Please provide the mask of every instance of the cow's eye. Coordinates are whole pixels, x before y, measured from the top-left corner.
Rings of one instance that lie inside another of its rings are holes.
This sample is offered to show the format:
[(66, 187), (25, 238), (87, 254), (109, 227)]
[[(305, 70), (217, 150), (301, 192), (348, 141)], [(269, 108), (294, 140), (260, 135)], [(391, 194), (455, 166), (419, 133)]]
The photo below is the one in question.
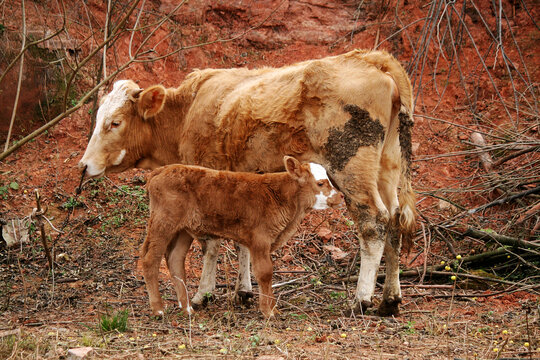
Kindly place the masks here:
[(324, 182), (322, 181), (318, 181), (317, 184), (320, 188), (321, 187), (324, 185)]
[(111, 124), (111, 128), (118, 128), (116, 127), (120, 126), (121, 123), (117, 121), (113, 121)]

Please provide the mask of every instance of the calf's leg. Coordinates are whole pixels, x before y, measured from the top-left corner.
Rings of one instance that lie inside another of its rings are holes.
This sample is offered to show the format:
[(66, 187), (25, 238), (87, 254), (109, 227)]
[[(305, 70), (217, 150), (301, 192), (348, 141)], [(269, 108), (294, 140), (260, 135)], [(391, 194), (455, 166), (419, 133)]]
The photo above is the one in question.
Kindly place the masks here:
[(149, 297), (150, 306), (153, 314), (158, 316), (162, 316), (164, 312), (164, 306), (159, 291), (159, 283), (158, 276), (160, 263), (169, 243), (174, 239), (176, 235), (171, 229), (173, 227), (160, 224), (160, 221), (155, 219), (151, 216), (147, 231), (147, 235), (142, 247), (141, 256), (143, 272), (144, 277)]
[(187, 291), (185, 272), (185, 260), (193, 239), (187, 232), (180, 232), (176, 239), (171, 242), (168, 247), (165, 255), (168, 267), (177, 296), (179, 306), (181, 309), (185, 309), (188, 314), (192, 312), (192, 308), (189, 303), (189, 299)]
[(252, 258), (253, 270), (258, 283), (260, 292), (259, 297), (259, 307), (264, 316), (268, 318), (273, 316), (273, 312), (276, 302), (273, 295), (272, 288), (272, 283), (273, 267), (268, 246), (262, 247), (250, 248), (251, 258)]

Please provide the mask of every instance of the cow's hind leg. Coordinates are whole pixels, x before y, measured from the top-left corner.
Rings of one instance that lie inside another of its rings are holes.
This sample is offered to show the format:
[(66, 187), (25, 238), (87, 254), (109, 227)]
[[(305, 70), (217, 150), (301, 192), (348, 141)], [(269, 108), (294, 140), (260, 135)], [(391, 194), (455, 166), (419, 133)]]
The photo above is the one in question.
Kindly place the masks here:
[(196, 309), (205, 306), (210, 298), (213, 296), (213, 291), (215, 290), (217, 261), (221, 240), (217, 238), (200, 238), (199, 241), (201, 244), (203, 252), (203, 266), (198, 290), (192, 300), (192, 306)]
[(358, 226), (359, 234), (361, 262), (353, 307), (353, 311), (361, 313), (371, 306), (380, 262), (384, 251), (390, 215), (379, 193), (377, 178), (379, 167), (380, 148), (370, 146), (359, 149), (356, 155), (348, 160), (348, 164), (341, 171), (337, 171), (332, 174), (340, 189), (344, 194), (349, 212)]
[(189, 303), (189, 299), (186, 282), (185, 271), (185, 260), (193, 239), (187, 232), (181, 231), (176, 239), (171, 242), (168, 247), (165, 256), (171, 277), (177, 296), (179, 306), (181, 309), (185, 309), (188, 314), (192, 312), (192, 308)]
[(401, 245), (400, 236), (398, 229), (399, 223), (395, 220), (399, 218), (399, 214), (395, 215), (389, 226), (389, 235), (386, 241), (384, 255), (385, 253), (386, 274), (383, 292), (383, 297), (378, 309), (378, 315), (384, 316), (399, 315), (399, 306), (402, 301), (401, 290), (399, 280), (399, 258)]
[[(378, 308), (378, 315), (383, 316), (399, 315), (399, 305), (402, 300), (399, 279), (399, 259), (401, 246), (400, 229), (399, 221), (400, 217), (399, 202), (397, 193), (400, 174), (399, 150), (397, 151), (399, 144), (395, 143), (388, 143), (385, 149), (387, 153), (383, 152), (379, 177), (378, 188), (382, 199), (387, 208), (390, 212), (390, 220), (388, 226), (388, 235), (386, 239), (384, 254), (385, 254), (386, 273), (382, 300)], [(393, 136), (394, 142), (397, 140), (397, 136)]]

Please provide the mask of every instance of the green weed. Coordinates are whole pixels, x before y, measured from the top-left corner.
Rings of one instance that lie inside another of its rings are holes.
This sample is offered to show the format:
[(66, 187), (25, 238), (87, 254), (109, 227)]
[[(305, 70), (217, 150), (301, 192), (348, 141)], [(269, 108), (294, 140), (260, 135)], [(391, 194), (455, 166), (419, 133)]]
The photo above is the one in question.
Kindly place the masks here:
[(117, 312), (113, 316), (106, 314), (102, 315), (99, 321), (99, 330), (106, 332), (115, 331), (124, 332), (128, 330), (128, 314), (129, 316), (128, 310), (124, 310)]

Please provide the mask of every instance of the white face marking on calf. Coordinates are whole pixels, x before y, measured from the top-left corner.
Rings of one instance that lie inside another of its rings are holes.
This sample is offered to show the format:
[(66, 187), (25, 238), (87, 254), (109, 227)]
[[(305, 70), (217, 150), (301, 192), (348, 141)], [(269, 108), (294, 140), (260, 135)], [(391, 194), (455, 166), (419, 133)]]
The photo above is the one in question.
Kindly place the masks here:
[[(338, 193), (333, 188), (329, 195), (325, 195), (322, 191), (316, 195), (316, 201), (312, 209), (319, 210), (328, 209), (328, 199), (334, 195)], [(322, 180), (327, 180), (330, 184), (330, 182), (325, 169), (321, 165), (314, 163), (310, 163), (310, 170), (312, 174), (317, 181)]]
[(310, 170), (312, 174), (316, 180), (329, 180), (325, 169), (321, 165), (314, 163), (310, 163)]

